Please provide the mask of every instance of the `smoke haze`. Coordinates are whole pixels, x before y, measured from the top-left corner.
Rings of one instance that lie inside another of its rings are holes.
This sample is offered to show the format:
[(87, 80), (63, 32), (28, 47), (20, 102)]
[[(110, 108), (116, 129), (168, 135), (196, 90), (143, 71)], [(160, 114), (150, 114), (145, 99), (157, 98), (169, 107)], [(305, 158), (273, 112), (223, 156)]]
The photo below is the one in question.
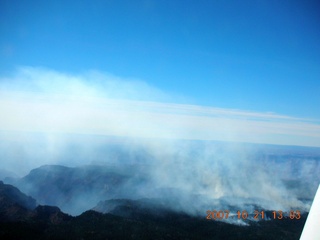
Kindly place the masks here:
[[(43, 165), (62, 165), (72, 167), (87, 165), (118, 166), (128, 169), (132, 166), (143, 166), (146, 182), (138, 182), (134, 179), (122, 187), (133, 189), (126, 195), (115, 196), (136, 198), (144, 197), (165, 198), (170, 206), (192, 214), (203, 215), (207, 209), (216, 206), (240, 206), (253, 209), (256, 205), (264, 209), (280, 209), (284, 211), (292, 209), (308, 210), (310, 204), (301, 198), (311, 199), (319, 183), (320, 161), (320, 149), (315, 147), (320, 143), (320, 126), (315, 121), (270, 113), (260, 113), (240, 110), (224, 109), (174, 103), (184, 98), (170, 95), (139, 80), (121, 79), (111, 75), (93, 71), (78, 75), (67, 74), (41, 68), (23, 67), (10, 77), (2, 77), (0, 81), (0, 150), (1, 168), (23, 177), (31, 170)], [(257, 143), (314, 146), (309, 148), (261, 145)], [(97, 199), (93, 199), (88, 205), (95, 206)], [(88, 200), (88, 196), (82, 196), (81, 202)]]

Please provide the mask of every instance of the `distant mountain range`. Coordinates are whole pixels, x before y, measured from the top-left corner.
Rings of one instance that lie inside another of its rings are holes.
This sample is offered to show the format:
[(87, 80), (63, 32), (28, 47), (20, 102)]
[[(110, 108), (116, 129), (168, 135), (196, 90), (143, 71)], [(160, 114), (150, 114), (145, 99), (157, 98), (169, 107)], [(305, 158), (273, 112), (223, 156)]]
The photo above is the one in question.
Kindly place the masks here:
[(20, 179), (7, 179), (8, 182), (18, 187), (29, 195), (34, 197), (41, 204), (58, 206), (69, 213), (76, 215), (95, 206), (100, 200), (123, 197), (132, 197), (135, 193), (134, 189), (137, 184), (142, 184), (149, 177), (143, 167), (136, 168), (130, 167), (130, 169), (118, 168), (111, 166), (86, 166), (73, 168), (56, 165), (47, 165), (32, 170), (28, 175)]
[[(63, 211), (73, 215), (78, 215), (87, 210), (95, 207), (98, 202), (113, 199), (125, 199), (160, 198), (169, 198), (170, 204), (175, 206), (176, 209), (181, 208), (192, 211), (191, 205), (195, 200), (202, 210), (206, 206), (201, 206), (201, 201), (205, 197), (194, 195), (191, 191), (186, 193), (181, 189), (160, 188), (151, 182), (153, 178), (151, 169), (157, 168), (154, 166), (142, 164), (127, 165), (123, 164), (121, 165), (87, 165), (79, 167), (67, 167), (59, 165), (47, 165), (31, 170), (29, 174), (21, 178), (6, 178), (5, 182), (13, 185), (19, 188), (23, 192), (37, 200), (39, 204), (44, 205), (58, 206)], [(306, 160), (303, 165), (296, 159), (291, 160), (275, 159), (272, 157), (260, 160), (261, 166), (271, 164), (276, 167), (271, 171), (284, 179), (282, 181), (291, 196), (296, 196), (303, 201), (309, 202), (313, 197), (314, 193), (313, 189), (317, 187), (320, 180), (319, 176), (312, 174), (320, 171), (320, 161), (312, 160)], [(184, 199), (183, 207), (178, 199)], [(229, 176), (230, 183), (238, 180), (231, 180)], [(179, 164), (175, 167), (179, 169)], [(221, 202), (225, 198), (220, 198)], [(162, 179), (158, 177), (158, 181)]]

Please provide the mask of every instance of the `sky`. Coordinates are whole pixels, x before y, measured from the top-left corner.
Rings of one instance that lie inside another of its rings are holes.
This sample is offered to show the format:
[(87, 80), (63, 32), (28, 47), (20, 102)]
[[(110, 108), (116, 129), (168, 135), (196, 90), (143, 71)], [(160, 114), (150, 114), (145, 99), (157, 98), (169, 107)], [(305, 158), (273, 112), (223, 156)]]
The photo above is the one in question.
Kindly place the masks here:
[(149, 0), (121, 1), (32, 1), (0, 0), (0, 129), (2, 137), (14, 132), (28, 132), (93, 134), (152, 138), (214, 140), (309, 146), (320, 146), (320, 1), (275, 1), (271, 0), (243, 1), (190, 1), (155, 1)]
[[(312, 192), (318, 185), (318, 161), (308, 159), (308, 153), (300, 153), (307, 158), (295, 161), (293, 148), (287, 147), (291, 161), (278, 165), (263, 156), (257, 161), (256, 149), (260, 150), (261, 145), (249, 145), (237, 143), (249, 143), (320, 147), (320, 1), (270, 0), (182, 0), (117, 0), (41, 1), (0, 0), (0, 170), (4, 169), (22, 177), (32, 169), (45, 164), (60, 164), (70, 166), (99, 163), (110, 164), (131, 164), (135, 161), (152, 164), (150, 172), (161, 186), (180, 188), (192, 192), (209, 192), (211, 197), (235, 196), (246, 199), (260, 196), (271, 201), (273, 209), (283, 209), (276, 204), (282, 203), (286, 206), (301, 206), (298, 194), (291, 194), (281, 178), (303, 179), (307, 183), (301, 192)], [(217, 141), (231, 142), (230, 147), (222, 148)], [(278, 154), (277, 150), (270, 150), (271, 154)], [(294, 172), (289, 169), (299, 169), (300, 173)]]

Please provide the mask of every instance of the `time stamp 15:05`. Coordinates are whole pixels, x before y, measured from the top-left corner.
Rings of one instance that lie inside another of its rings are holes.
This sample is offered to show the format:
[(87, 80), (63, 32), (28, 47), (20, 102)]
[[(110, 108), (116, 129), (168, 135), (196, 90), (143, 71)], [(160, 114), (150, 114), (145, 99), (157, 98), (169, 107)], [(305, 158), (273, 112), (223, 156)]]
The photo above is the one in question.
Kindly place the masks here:
[[(216, 220), (232, 218), (233, 219), (241, 219), (246, 220), (249, 216), (250, 215), (254, 217), (252, 218), (258, 220), (262, 219), (266, 219), (267, 215), (265, 211), (261, 211), (255, 210), (253, 213), (249, 214), (247, 210), (239, 211), (232, 213), (228, 210), (218, 210), (220, 211), (214, 210), (207, 210), (206, 213), (207, 214), (206, 219), (211, 220)], [(286, 212), (279, 210), (277, 211), (268, 211), (268, 218), (282, 220), (280, 219), (288, 218), (292, 220), (296, 219), (297, 220), (301, 218), (301, 214), (300, 211), (296, 210), (291, 210), (290, 212)]]

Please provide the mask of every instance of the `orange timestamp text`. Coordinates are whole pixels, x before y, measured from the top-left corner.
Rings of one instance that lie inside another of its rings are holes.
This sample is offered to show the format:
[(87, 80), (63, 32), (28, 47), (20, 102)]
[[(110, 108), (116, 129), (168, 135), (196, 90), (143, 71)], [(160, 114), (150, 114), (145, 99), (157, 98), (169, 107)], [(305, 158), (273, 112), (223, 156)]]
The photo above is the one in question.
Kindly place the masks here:
[[(243, 220), (247, 219), (250, 215), (255, 219), (257, 220), (262, 219), (266, 219), (266, 215), (265, 211), (261, 211), (255, 210), (253, 213), (249, 214), (247, 210), (240, 211), (240, 210), (234, 213), (230, 213), (230, 211), (228, 210), (207, 210), (206, 213), (207, 214), (206, 219), (209, 220), (216, 220), (232, 218), (233, 219), (243, 219)], [(280, 219), (288, 218), (292, 220), (296, 219), (297, 220), (301, 218), (301, 214), (299, 210), (291, 210), (290, 212), (286, 212), (279, 210), (277, 211), (268, 211), (268, 218), (282, 220)]]

